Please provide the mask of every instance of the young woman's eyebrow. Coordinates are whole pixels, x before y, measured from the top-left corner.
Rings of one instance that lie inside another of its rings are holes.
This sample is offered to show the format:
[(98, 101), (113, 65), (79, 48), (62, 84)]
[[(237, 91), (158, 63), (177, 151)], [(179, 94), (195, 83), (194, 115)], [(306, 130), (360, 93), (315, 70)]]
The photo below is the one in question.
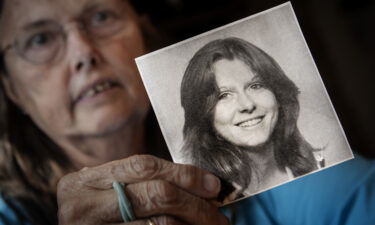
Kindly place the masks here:
[(254, 77), (249, 81), (252, 82), (256, 82), (261, 81), (261, 79), (260, 75), (254, 75)]
[(219, 87), (219, 91), (221, 92), (230, 91), (234, 91), (234, 88), (233, 87), (223, 86), (224, 87)]

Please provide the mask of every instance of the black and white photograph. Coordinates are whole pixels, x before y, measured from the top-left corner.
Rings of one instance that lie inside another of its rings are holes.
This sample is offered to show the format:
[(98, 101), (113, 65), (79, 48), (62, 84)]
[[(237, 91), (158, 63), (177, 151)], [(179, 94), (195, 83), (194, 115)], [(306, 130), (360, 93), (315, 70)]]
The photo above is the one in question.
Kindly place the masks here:
[(352, 152), (302, 33), (290, 3), (285, 3), (263, 12), (248, 17), (173, 45), (137, 58), (136, 62), (166, 142), (174, 162), (193, 165), (207, 170), (218, 176), (222, 182), (222, 190), (218, 199), (223, 205), (264, 191), (306, 175), (324, 169), (353, 158)]

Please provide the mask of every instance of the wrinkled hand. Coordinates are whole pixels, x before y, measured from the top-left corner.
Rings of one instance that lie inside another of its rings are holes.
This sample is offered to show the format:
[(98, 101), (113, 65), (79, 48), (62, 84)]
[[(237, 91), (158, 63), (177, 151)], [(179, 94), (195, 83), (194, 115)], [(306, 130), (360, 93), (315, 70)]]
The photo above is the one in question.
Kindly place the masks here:
[(220, 189), (220, 183), (218, 179), (206, 171), (190, 166), (177, 164), (148, 155), (137, 155), (121, 160), (115, 161), (96, 167), (84, 169), (67, 175), (60, 180), (57, 193), (59, 212), (59, 224), (64, 225), (119, 224), (123, 224), (120, 212), (116, 193), (112, 187), (112, 181), (126, 182), (125, 192), (132, 204), (133, 210), (137, 220), (126, 224), (131, 225), (148, 225), (146, 219), (150, 219), (157, 225), (187, 224), (196, 225), (229, 225), (228, 221), (209, 200), (216, 197)]

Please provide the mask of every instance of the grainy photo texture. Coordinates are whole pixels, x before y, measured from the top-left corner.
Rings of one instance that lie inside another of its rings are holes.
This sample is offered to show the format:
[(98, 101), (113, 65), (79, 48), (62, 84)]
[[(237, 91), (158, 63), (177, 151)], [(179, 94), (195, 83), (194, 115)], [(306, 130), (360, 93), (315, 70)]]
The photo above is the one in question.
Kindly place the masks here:
[(143, 80), (174, 161), (192, 164), (210, 171), (222, 179), (222, 189), (218, 201), (225, 204), (266, 190), (310, 173), (336, 164), (353, 157), (351, 151), (299, 27), (290, 3), (282, 5), (144, 56), (136, 60)]

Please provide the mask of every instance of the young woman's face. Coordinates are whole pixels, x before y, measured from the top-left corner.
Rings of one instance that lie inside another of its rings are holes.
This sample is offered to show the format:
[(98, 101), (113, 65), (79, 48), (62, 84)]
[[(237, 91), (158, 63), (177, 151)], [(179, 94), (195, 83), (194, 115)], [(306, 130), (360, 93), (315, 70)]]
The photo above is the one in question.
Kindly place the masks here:
[(8, 75), (2, 76), (9, 97), (43, 130), (55, 141), (69, 137), (99, 136), (115, 130), (120, 126), (135, 118), (139, 118), (146, 113), (149, 104), (133, 58), (144, 54), (143, 42), (136, 16), (126, 1), (122, 0), (6, 0), (0, 22), (1, 30), (0, 41), (2, 50), (8, 45), (18, 43), (5, 52), (5, 59)]
[(221, 136), (233, 144), (240, 146), (256, 146), (265, 143), (270, 137), (278, 119), (278, 104), (274, 95), (271, 91), (264, 86), (259, 76), (255, 76), (248, 66), (238, 59), (230, 60), (223, 59), (216, 62), (213, 67), (216, 77), (216, 81), (220, 91), (219, 98), (214, 111), (214, 127)]

